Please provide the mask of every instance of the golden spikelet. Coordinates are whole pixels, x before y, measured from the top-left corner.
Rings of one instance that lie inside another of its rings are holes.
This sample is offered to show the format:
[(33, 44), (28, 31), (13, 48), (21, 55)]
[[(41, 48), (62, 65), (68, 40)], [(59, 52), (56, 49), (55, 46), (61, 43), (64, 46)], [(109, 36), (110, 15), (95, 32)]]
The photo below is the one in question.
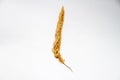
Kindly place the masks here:
[(52, 49), (52, 53), (53, 52), (55, 57), (59, 59), (58, 60), (72, 71), (72, 69), (64, 63), (64, 59), (62, 57), (60, 53), (61, 42), (61, 38), (62, 30), (64, 19), (64, 7), (62, 7), (61, 12), (59, 14), (59, 19), (58, 19), (56, 31), (55, 36), (55, 40), (53, 45), (54, 45)]

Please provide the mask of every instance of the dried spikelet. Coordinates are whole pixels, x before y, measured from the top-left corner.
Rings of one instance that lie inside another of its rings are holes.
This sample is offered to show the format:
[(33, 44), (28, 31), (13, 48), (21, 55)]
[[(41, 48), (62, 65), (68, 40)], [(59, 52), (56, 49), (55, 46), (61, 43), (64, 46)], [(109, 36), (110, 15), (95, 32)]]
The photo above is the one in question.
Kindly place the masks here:
[(62, 7), (61, 12), (59, 14), (59, 19), (58, 19), (56, 31), (55, 36), (55, 40), (53, 45), (54, 45), (52, 49), (52, 53), (53, 52), (55, 57), (59, 59), (58, 60), (72, 71), (72, 69), (64, 63), (64, 59), (62, 57), (60, 53), (61, 42), (61, 38), (62, 30), (64, 19), (64, 7)]

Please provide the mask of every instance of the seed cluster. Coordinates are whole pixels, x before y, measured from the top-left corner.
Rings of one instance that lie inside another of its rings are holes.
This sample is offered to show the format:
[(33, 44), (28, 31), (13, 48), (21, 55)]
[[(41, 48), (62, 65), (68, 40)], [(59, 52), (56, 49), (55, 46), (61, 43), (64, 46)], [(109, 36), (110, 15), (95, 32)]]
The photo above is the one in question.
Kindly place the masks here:
[(63, 64), (72, 71), (72, 69), (64, 63), (64, 59), (62, 57), (60, 53), (61, 41), (62, 30), (64, 19), (64, 7), (62, 7), (61, 12), (59, 14), (59, 19), (58, 19), (56, 31), (55, 36), (55, 40), (53, 45), (54, 45), (52, 49), (52, 53), (53, 52), (55, 57)]
[(53, 52), (55, 57), (58, 58), (61, 63), (64, 63), (64, 61), (61, 56), (60, 52), (61, 42), (61, 36), (62, 30), (64, 19), (64, 7), (62, 7), (61, 12), (59, 14), (59, 19), (57, 23), (57, 26), (55, 36), (55, 40), (53, 46), (54, 44), (52, 51)]

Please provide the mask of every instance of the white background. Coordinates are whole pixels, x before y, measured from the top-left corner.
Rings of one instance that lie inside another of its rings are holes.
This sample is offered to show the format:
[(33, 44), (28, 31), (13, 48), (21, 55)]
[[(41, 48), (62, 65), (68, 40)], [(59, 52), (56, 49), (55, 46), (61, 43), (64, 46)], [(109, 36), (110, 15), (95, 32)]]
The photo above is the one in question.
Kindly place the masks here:
[[(120, 0), (0, 0), (0, 80), (120, 80)], [(72, 72), (54, 58), (53, 54), (51, 51), (53, 44), (55, 31), (59, 13), (63, 4), (65, 11), (65, 19), (63, 29), (61, 53), (66, 63), (72, 68), (74, 72)]]

